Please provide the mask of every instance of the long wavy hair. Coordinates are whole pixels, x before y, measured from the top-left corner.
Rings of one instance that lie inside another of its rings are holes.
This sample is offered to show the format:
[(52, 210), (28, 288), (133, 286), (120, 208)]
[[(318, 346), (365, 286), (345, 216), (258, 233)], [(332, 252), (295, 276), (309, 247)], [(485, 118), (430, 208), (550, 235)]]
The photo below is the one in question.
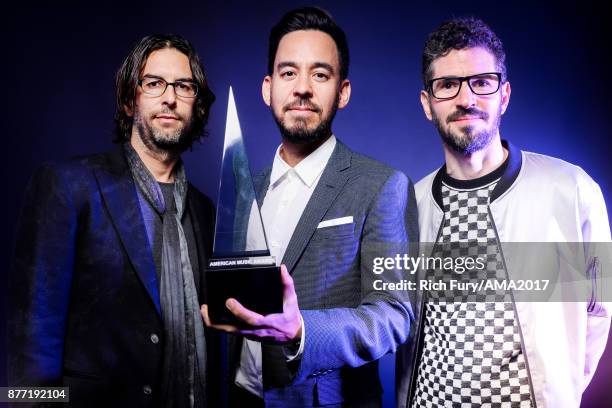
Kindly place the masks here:
[(116, 97), (115, 128), (113, 143), (122, 143), (130, 140), (134, 118), (126, 113), (125, 106), (129, 107), (133, 110), (138, 80), (149, 56), (154, 51), (169, 48), (173, 48), (185, 54), (188, 58), (194, 81), (198, 84), (198, 92), (194, 105), (193, 120), (190, 133), (191, 139), (188, 143), (188, 147), (205, 135), (205, 126), (208, 120), (210, 109), (216, 97), (208, 86), (203, 65), (199, 58), (195, 49), (188, 40), (176, 35), (150, 35), (140, 40), (130, 52), (120, 67), (116, 75), (115, 84)]

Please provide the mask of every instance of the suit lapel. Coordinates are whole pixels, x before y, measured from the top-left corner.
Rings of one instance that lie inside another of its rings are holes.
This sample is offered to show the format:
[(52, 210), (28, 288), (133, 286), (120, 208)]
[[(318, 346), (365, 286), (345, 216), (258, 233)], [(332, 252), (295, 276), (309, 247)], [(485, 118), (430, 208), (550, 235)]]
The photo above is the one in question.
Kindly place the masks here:
[(292, 273), (293, 269), (325, 214), (341, 191), (348, 178), (348, 172), (344, 172), (351, 164), (351, 151), (338, 140), (335, 148), (308, 203), (305, 208), (287, 247), (283, 259), (282, 263), (286, 265), (288, 272)]
[(158, 313), (161, 317), (161, 311), (158, 284), (152, 253), (147, 237), (134, 182), (121, 150), (118, 149), (109, 155), (108, 168), (96, 168), (95, 173), (103, 199), (111, 218), (134, 269), (151, 298)]
[[(351, 152), (337, 140), (337, 144), (302, 214), (285, 252), (282, 263), (286, 265), (288, 272), (292, 273), (294, 268), (323, 217), (337, 197), (348, 179), (348, 172), (344, 171), (351, 166)], [(284, 387), (290, 385), (294, 372), (286, 362), (282, 349), (279, 345), (262, 344), (262, 366), (264, 391), (277, 387)], [(269, 171), (264, 184), (266, 188), (269, 183)], [(261, 199), (263, 203), (264, 194)]]

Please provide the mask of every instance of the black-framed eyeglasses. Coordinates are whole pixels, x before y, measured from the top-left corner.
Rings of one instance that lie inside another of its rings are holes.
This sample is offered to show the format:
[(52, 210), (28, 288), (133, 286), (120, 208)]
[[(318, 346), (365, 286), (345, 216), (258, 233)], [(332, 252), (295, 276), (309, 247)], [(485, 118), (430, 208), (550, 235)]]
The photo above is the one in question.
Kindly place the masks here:
[(462, 77), (456, 77), (452, 76), (435, 78), (429, 81), (429, 92), (437, 99), (444, 100), (453, 99), (459, 94), (463, 81), (467, 82), (468, 86), (473, 93), (477, 95), (488, 95), (496, 93), (499, 90), (501, 82), (501, 73), (497, 72), (490, 72), (488, 73), (483, 73)]
[(194, 98), (198, 92), (198, 87), (195, 82), (184, 80), (180, 80), (170, 83), (162, 78), (149, 76), (139, 79), (138, 84), (146, 94), (153, 96), (160, 96), (164, 94), (169, 85), (173, 86), (176, 94), (181, 97), (188, 98)]

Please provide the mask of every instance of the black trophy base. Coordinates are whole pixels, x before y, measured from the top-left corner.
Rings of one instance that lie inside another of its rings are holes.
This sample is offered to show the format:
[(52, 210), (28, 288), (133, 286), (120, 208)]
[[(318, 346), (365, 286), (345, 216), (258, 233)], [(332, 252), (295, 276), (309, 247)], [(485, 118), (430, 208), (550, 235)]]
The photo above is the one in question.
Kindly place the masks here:
[[(235, 298), (245, 307), (262, 315), (274, 313), (281, 313), (283, 309), (283, 289), (280, 272), (280, 268), (275, 265), (257, 266), (250, 265), (242, 267), (233, 266), (229, 267), (208, 267), (206, 278), (206, 287), (209, 318), (213, 324), (229, 324), (244, 327), (245, 323), (237, 319), (227, 308), (225, 304), (228, 298)], [(211, 264), (216, 262), (212, 259)]]

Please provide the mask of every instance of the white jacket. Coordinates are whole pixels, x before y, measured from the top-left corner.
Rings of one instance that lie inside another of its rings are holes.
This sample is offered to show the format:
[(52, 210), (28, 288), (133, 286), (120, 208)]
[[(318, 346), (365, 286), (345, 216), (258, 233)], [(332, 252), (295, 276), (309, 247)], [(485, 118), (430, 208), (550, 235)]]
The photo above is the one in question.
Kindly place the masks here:
[[(489, 208), (500, 242), (610, 242), (610, 230), (605, 203), (599, 186), (580, 168), (558, 159), (538, 154), (521, 151), (503, 141), (510, 154), (507, 168), (492, 194)], [(598, 300), (595, 308), (587, 302), (519, 302), (515, 303), (532, 390), (537, 407), (579, 407), (582, 395), (593, 375), (606, 344), (610, 326), (611, 304)], [(433, 193), (440, 190), (440, 169), (420, 180), (415, 187), (419, 214), (420, 242), (435, 243), (444, 217), (440, 198)], [(417, 294), (415, 325), (411, 334), (411, 340), (398, 352), (396, 386), (398, 407), (406, 407), (410, 392), (414, 389), (414, 379), (421, 349), (419, 342), (422, 330), (422, 298)]]

